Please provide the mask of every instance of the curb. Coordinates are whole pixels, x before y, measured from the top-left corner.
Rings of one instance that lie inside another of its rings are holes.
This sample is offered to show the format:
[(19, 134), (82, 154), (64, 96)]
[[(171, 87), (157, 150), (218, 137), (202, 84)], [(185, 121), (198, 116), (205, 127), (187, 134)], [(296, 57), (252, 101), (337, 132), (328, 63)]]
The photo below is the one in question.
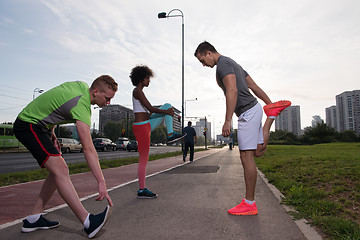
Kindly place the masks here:
[[(310, 240), (321, 240), (323, 239), (319, 233), (313, 228), (309, 224), (306, 219), (295, 220), (294, 218), (294, 221), (297, 225), (306, 238)], [(275, 186), (271, 184), (262, 172), (261, 172), (258, 168), (257, 171), (260, 176), (269, 188), (273, 194), (278, 200), (279, 202), (284, 208), (287, 212), (291, 211), (295, 211), (291, 207), (281, 203), (284, 196)]]

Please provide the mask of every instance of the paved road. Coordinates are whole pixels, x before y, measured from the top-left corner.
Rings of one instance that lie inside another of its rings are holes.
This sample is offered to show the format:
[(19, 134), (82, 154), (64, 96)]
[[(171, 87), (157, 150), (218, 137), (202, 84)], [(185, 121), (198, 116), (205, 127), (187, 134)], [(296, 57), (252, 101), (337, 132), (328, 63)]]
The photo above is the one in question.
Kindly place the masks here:
[[(19, 172), (30, 170), (34, 170), (39, 169), (39, 166), (35, 160), (30, 153), (2, 153), (0, 156), (0, 174), (4, 173)], [(138, 156), (138, 153), (133, 151), (132, 152), (117, 150), (119, 151), (111, 151), (103, 152), (99, 151), (98, 154), (100, 159), (108, 159), (132, 157)], [(84, 154), (77, 152), (71, 153), (63, 154), (64, 159), (68, 163), (74, 163), (85, 162)], [(181, 151), (181, 147), (150, 147), (150, 154), (156, 154), (168, 152)]]
[[(173, 168), (147, 178), (147, 186), (160, 196), (156, 199), (136, 199), (137, 186), (136, 175), (136, 164), (108, 170), (104, 172), (108, 185), (111, 189), (110, 194), (115, 205), (112, 210), (112, 215), (106, 226), (97, 235), (97, 239), (111, 240), (115, 239), (138, 240), (142, 239), (151, 240), (174, 239), (183, 240), (241, 239), (248, 240), (288, 240), (321, 239), (318, 235), (301, 230), (288, 214), (263, 179), (259, 174), (256, 192), (256, 198), (259, 214), (255, 216), (232, 216), (227, 213), (227, 209), (239, 203), (244, 193), (243, 171), (239, 159), (238, 151), (225, 150), (212, 150), (196, 154), (196, 161), (190, 164), (182, 164), (181, 156), (149, 162), (148, 169), (149, 175), (173, 166)], [(86, 239), (86, 235), (81, 231), (82, 226), (67, 206), (58, 209), (54, 208), (46, 215), (51, 220), (57, 220), (61, 223), (60, 227), (50, 230), (43, 230), (25, 234), (20, 232), (21, 223), (18, 221), (0, 230), (0, 239), (67, 239)], [(18, 199), (15, 191), (11, 194), (11, 190), (0, 188), (0, 190), (9, 190), (0, 195), (8, 195), (8, 199), (0, 199), (3, 204), (12, 205), (11, 197), (18, 205), (17, 212), (26, 212), (30, 193), (34, 196), (34, 191), (30, 190), (32, 183), (25, 186), (29, 191), (22, 191), (23, 198)], [(86, 189), (92, 187), (91, 174), (74, 175), (73, 181), (81, 197)], [(84, 207), (94, 213), (102, 211), (107, 202), (95, 202), (93, 197), (83, 199)], [(1, 213), (12, 214), (5, 209), (1, 209)], [(205, 156), (206, 152), (211, 151), (212, 155)], [(21, 184), (18, 188), (24, 188)], [(90, 191), (87, 195), (92, 195)]]

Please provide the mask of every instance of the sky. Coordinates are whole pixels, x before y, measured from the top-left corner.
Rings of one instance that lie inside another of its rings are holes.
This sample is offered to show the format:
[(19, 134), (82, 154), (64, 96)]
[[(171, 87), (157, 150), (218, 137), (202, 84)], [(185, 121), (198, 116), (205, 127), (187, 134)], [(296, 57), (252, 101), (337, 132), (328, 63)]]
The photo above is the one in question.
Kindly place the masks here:
[[(219, 53), (233, 59), (242, 66), (273, 101), (286, 99), (300, 106), (301, 128), (310, 126), (313, 115), (319, 115), (325, 121), (325, 108), (335, 104), (335, 96), (345, 91), (360, 89), (359, 79), (360, 73), (360, 0), (305, 0), (297, 1), (275, 0), (224, 0), (220, 1), (186, 0), (146, 0), (130, 1), (108, 0), (99, 1), (87, 0), (0, 0), (0, 122), (13, 122), (20, 111), (37, 95), (36, 88), (48, 90), (64, 82), (81, 80), (89, 84), (100, 75), (109, 74), (119, 83), (119, 89), (111, 103), (132, 108), (131, 94), (133, 87), (129, 78), (130, 69), (140, 64), (148, 65), (154, 71), (155, 75), (145, 93), (152, 105), (158, 105), (168, 102), (181, 111), (181, 71), (182, 17), (158, 19), (158, 12), (169, 12), (173, 9), (179, 9), (184, 13), (185, 45), (184, 57), (185, 65), (185, 117), (206, 117), (213, 125), (212, 133), (220, 134), (225, 117), (225, 98), (215, 79), (215, 68), (203, 67), (194, 56), (194, 52), (199, 43), (205, 40), (213, 44)], [(92, 122), (98, 124), (99, 109), (93, 109)], [(236, 118), (234, 114), (233, 121), (236, 129)], [(171, 15), (180, 14), (175, 10)]]

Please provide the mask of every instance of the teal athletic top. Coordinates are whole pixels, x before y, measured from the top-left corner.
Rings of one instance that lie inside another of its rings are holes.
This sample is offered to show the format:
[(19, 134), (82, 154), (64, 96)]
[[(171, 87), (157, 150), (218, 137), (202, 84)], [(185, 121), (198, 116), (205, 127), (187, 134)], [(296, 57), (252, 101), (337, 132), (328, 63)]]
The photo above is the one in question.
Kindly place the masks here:
[(74, 123), (78, 120), (83, 122), (90, 126), (91, 124), (91, 105), (89, 87), (85, 82), (78, 81), (74, 82), (67, 82), (55, 87), (39, 96), (29, 104), (19, 113), (18, 118), (23, 121), (35, 124), (39, 124), (46, 128), (49, 128), (53, 126), (68, 123)]

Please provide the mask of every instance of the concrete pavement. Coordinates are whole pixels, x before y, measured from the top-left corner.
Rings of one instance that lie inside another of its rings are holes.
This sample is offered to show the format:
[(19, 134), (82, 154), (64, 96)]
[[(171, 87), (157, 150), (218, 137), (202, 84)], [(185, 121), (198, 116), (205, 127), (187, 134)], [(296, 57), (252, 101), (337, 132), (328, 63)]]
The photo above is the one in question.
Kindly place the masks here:
[[(245, 191), (243, 172), (238, 151), (225, 148), (194, 153), (196, 162), (184, 165), (181, 156), (153, 161), (149, 162), (147, 172), (149, 176), (146, 181), (148, 188), (160, 196), (156, 199), (136, 199), (137, 185), (137, 164), (110, 169), (105, 169), (104, 173), (113, 203), (112, 214), (108, 222), (96, 237), (99, 239), (182, 239), (186, 240), (209, 239), (282, 239), (286, 240), (317, 239), (322, 239), (312, 228), (301, 222), (296, 223), (286, 212), (285, 208), (279, 203), (279, 194), (259, 173), (256, 191), (256, 198), (259, 214), (255, 216), (232, 216), (227, 213), (227, 209), (237, 205), (241, 200)], [(82, 227), (72, 212), (62, 201), (57, 192), (49, 203), (46, 217), (51, 220), (56, 220), (62, 223), (60, 227), (50, 230), (41, 230), (31, 233), (20, 233), (21, 219), (27, 215), (43, 181), (33, 183), (21, 184), (0, 189), (0, 239), (86, 239), (85, 233), (81, 231)], [(96, 182), (90, 173), (72, 175), (72, 179), (86, 209), (93, 213), (99, 213), (104, 209), (107, 203), (94, 201), (96, 194)]]

